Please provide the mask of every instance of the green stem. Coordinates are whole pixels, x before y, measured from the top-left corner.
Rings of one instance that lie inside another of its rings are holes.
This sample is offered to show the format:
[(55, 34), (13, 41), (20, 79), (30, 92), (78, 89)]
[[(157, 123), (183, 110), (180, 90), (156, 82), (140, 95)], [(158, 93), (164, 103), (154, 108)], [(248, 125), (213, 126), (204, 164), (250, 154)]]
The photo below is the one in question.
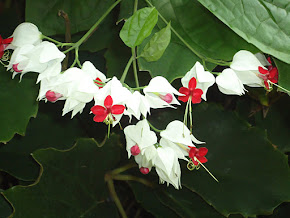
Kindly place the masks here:
[[(229, 66), (229, 63), (221, 60), (215, 60), (211, 58), (206, 57), (202, 55), (199, 53), (186, 42), (172, 26), (170, 27), (172, 31), (186, 47), (189, 49), (197, 56), (201, 59), (203, 60), (207, 60), (207, 61), (218, 65), (225, 66)], [(168, 24), (168, 23), (166, 19), (159, 13), (159, 11), (158, 10), (158, 15), (163, 21), (167, 26)], [(154, 5), (148, 0), (144, 0), (152, 7), (154, 7)]]
[(110, 174), (112, 175), (116, 175), (125, 171), (129, 169), (137, 166), (136, 164), (132, 162), (133, 163), (130, 163), (128, 164), (113, 170), (112, 170)]
[(112, 179), (108, 179), (107, 182), (109, 191), (120, 213), (123, 218), (127, 218), (126, 212), (125, 211), (118, 197), (115, 189), (114, 184)]
[(88, 31), (79, 41), (75, 43), (75, 45), (63, 52), (66, 53), (78, 47), (86, 40), (88, 39), (91, 34), (91, 33), (95, 31), (95, 30), (98, 26), (106, 17), (121, 1), (122, 0), (117, 0), (114, 4), (110, 6), (110, 7), (101, 17)]
[(41, 36), (42, 39), (46, 39), (59, 45), (65, 44), (54, 39), (44, 35)]
[(122, 83), (124, 83), (126, 77), (129, 69), (133, 61), (133, 55), (129, 60), (125, 68), (121, 78), (120, 81)]
[(111, 177), (115, 180), (130, 181), (136, 181), (150, 187), (153, 187), (153, 184), (150, 182), (146, 180), (135, 176), (129, 175), (115, 175)]
[(134, 12), (136, 12), (138, 8), (138, 0), (135, 0), (134, 5)]
[(148, 123), (151, 128), (156, 132), (162, 132), (164, 130), (160, 130), (156, 128), (147, 120)]
[(134, 78), (135, 78), (136, 88), (139, 88), (138, 72), (137, 68), (136, 55), (136, 54), (135, 47), (130, 50), (132, 50), (133, 64)]

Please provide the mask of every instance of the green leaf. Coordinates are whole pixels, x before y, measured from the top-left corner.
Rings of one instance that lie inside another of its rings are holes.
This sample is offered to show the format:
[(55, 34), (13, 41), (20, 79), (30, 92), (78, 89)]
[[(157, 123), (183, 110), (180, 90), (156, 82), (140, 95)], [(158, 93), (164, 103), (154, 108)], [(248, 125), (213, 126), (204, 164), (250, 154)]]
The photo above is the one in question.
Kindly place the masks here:
[(12, 212), (12, 208), (11, 206), (4, 197), (1, 193), (3, 190), (0, 189), (0, 217), (9, 217), (9, 215), (11, 215), (13, 211)]
[[(224, 24), (218, 20), (197, 1), (189, 0), (151, 0), (152, 3), (158, 11), (168, 22), (171, 21), (171, 25), (188, 44), (199, 53), (204, 56), (215, 59), (228, 60), (232, 60), (233, 55), (238, 51), (244, 49), (256, 53), (257, 49), (240, 37)], [(158, 23), (158, 27), (164, 27), (163, 21)], [(182, 43), (179, 39), (177, 42), (180, 44)], [(182, 58), (178, 58), (179, 61)]]
[(12, 139), (15, 133), (22, 135), (24, 135), (28, 123), (31, 117), (35, 117), (37, 113), (38, 108), (38, 104), (36, 100), (39, 86), (35, 84), (37, 74), (33, 73), (29, 73), (24, 76), (20, 83), (18, 77), (12, 80), (12, 73), (5, 70), (1, 64), (0, 69), (1, 74), (0, 77), (0, 100), (1, 104), (0, 111), (0, 142), (6, 142)]
[(207, 104), (203, 103), (194, 109), (193, 117), (194, 125), (193, 133), (198, 139), (206, 142), (206, 146), (209, 150), (207, 155), (208, 161), (205, 165), (219, 181), (219, 184), (203, 169), (196, 171), (183, 171), (182, 184), (188, 188), (196, 192), (211, 205), (224, 215), (239, 213), (245, 216), (254, 216), (258, 214), (269, 214), (282, 202), (290, 200), (290, 172), (286, 156), (272, 146), (269, 142), (264, 131), (257, 128), (250, 127), (249, 124), (237, 117), (234, 113), (223, 110), (212, 104)]
[(156, 192), (150, 188), (139, 183), (131, 182), (129, 184), (134, 193), (135, 196), (137, 201), (149, 212), (155, 216), (153, 217), (160, 218), (175, 218), (180, 217), (169, 207), (168, 207), (161, 203)]
[(170, 28), (171, 26), (169, 22), (168, 25), (164, 28), (159, 31), (153, 35), (153, 36), (150, 40), (145, 46), (140, 56), (145, 58), (148, 62), (156, 61), (161, 58), (161, 57), (168, 46), (170, 42), (171, 36), (171, 32)]
[[(283, 62), (277, 59), (274, 59), (274, 61), (278, 69), (279, 76), (278, 78), (278, 82), (279, 86), (281, 86), (286, 89), (290, 91), (290, 65)], [(282, 89), (281, 91), (283, 91)]]
[[(177, 78), (183, 77), (194, 65), (196, 61), (201, 61), (195, 54), (191, 52), (188, 48), (181, 44), (172, 40), (171, 40), (167, 48), (164, 53), (160, 59), (154, 62), (148, 62), (142, 57), (137, 59), (138, 61), (139, 67), (141, 71), (149, 71), (152, 77), (159, 76), (164, 76), (167, 80), (171, 82)], [(140, 53), (144, 48), (147, 43), (149, 43), (150, 37), (146, 38), (138, 48), (138, 56)], [(211, 70), (216, 66), (212, 64), (207, 64), (207, 67)], [(159, 30), (157, 26), (153, 31), (154, 34)]]
[(218, 0), (214, 1), (210, 0), (199, 0), (203, 5), (228, 26), (247, 41), (253, 44), (265, 53), (268, 53), (289, 64), (290, 62), (290, 15), (289, 0)]
[(269, 139), (273, 144), (273, 146), (277, 146), (280, 151), (285, 152), (290, 152), (290, 143), (289, 139), (290, 125), (290, 119), (289, 115), (290, 107), (290, 100), (289, 96), (286, 96), (282, 98), (277, 102), (276, 102), (270, 106), (265, 118), (263, 117), (263, 113), (261, 112), (256, 114), (255, 117), (255, 121), (257, 126), (261, 128), (266, 130)]
[(58, 16), (58, 11), (61, 10), (65, 11), (68, 15), (70, 20), (71, 28), (71, 33), (73, 34), (80, 31), (88, 30), (103, 14), (114, 2), (114, 0), (84, 0), (80, 1), (68, 0), (54, 0), (56, 1), (46, 0), (39, 1), (37, 0), (26, 0), (26, 9), (25, 13), (26, 17), (26, 21), (31, 22), (38, 26), (39, 30), (46, 35), (65, 34), (65, 23), (63, 18)]
[[(78, 137), (84, 136), (84, 130), (76, 118), (72, 120), (68, 117), (62, 117), (60, 108), (56, 108), (56, 105), (50, 103), (44, 104), (44, 102), (36, 119), (32, 119), (27, 128), (26, 137), (15, 137), (10, 142), (5, 145), (0, 145), (0, 169), (7, 172), (17, 178), (22, 180), (29, 181), (35, 180), (39, 173), (39, 167), (31, 158), (31, 153), (40, 148), (54, 147), (60, 149), (66, 149), (70, 147)], [(25, 76), (22, 80), (26, 80)]]
[(122, 40), (127, 46), (132, 48), (141, 44), (144, 39), (150, 35), (152, 30), (156, 24), (158, 19), (158, 13), (156, 9), (154, 8), (144, 8), (135, 12), (125, 23), (123, 27), (120, 32), (120, 37)]
[(120, 156), (118, 144), (118, 137), (113, 134), (103, 147), (99, 148), (93, 139), (86, 138), (78, 140), (74, 147), (65, 151), (60, 151), (52, 148), (39, 150), (33, 153), (33, 157), (41, 166), (41, 172), (39, 178), (36, 183), (30, 186), (17, 186), (5, 191), (5, 195), (15, 208), (13, 217), (31, 217), (32, 211), (34, 217), (118, 217), (118, 213), (113, 202), (107, 202), (108, 193), (104, 179), (105, 173), (113, 168), (119, 160)]
[(171, 186), (156, 193), (161, 202), (166, 205), (173, 210), (181, 217), (187, 218), (188, 217), (193, 217), (191, 218), (200, 217), (209, 217), (220, 218), (225, 217), (220, 214), (212, 207), (205, 202), (199, 195), (191, 191), (185, 187), (182, 187), (182, 189), (178, 190), (175, 189)]

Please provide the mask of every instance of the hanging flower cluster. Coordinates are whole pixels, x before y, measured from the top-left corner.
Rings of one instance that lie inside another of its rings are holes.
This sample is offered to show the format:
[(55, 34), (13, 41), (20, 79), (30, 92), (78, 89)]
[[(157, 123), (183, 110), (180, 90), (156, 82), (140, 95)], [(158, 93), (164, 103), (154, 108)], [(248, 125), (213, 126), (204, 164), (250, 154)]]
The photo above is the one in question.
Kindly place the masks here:
[[(37, 80), (40, 85), (38, 99), (53, 102), (60, 100), (65, 101), (62, 116), (72, 111), (71, 118), (82, 112), (86, 104), (94, 100), (95, 104), (91, 109), (91, 113), (94, 114), (93, 121), (106, 123), (109, 128), (118, 124), (124, 115), (130, 117), (130, 123), (134, 116), (138, 121), (136, 125), (130, 125), (124, 128), (127, 146), (128, 158), (133, 156), (142, 174), (148, 174), (154, 167), (160, 179), (160, 183), (172, 184), (177, 189), (181, 187), (181, 171), (179, 160), (187, 161), (189, 169), (197, 169), (201, 166), (207, 170), (203, 164), (209, 160), (205, 157), (209, 150), (205, 147), (195, 147), (205, 143), (198, 140), (193, 136), (192, 104), (197, 104), (206, 99), (207, 91), (215, 82), (222, 93), (232, 95), (244, 95), (246, 90), (244, 85), (255, 87), (264, 87), (270, 91), (272, 84), (278, 83), (278, 69), (272, 65), (270, 58), (266, 59), (264, 55), (260, 54), (255, 55), (247, 51), (240, 51), (235, 54), (229, 68), (225, 69), (215, 78), (211, 72), (205, 70), (202, 64), (197, 61), (181, 80), (182, 86), (178, 91), (162, 76), (153, 77), (145, 88), (133, 89), (115, 77), (109, 79), (90, 62), (86, 61), (78, 67), (72, 66), (62, 72), (62, 63), (66, 55), (54, 43), (41, 40), (45, 38), (35, 25), (30, 23), (22, 23), (15, 30), (11, 37), (4, 39), (0, 38), (0, 59), (4, 54), (6, 50), (14, 50), (7, 66), (7, 70), (13, 71), (12, 78), (20, 73), (20, 81), (26, 72), (35, 72), (39, 74)], [(163, 108), (175, 108), (180, 102), (186, 102), (186, 107), (183, 122), (176, 120), (169, 123), (165, 130), (159, 132), (159, 142), (156, 133), (151, 130), (156, 130), (146, 119), (150, 113), (150, 109)], [(216, 179), (211, 173), (212, 178)]]

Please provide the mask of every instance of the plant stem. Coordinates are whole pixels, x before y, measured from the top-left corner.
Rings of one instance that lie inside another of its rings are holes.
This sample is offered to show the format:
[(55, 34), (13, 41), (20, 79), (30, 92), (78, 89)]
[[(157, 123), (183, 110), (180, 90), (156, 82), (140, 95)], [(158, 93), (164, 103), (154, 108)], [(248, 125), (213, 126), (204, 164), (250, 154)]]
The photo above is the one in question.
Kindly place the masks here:
[(91, 33), (95, 31), (95, 30), (98, 26), (106, 17), (121, 1), (122, 0), (117, 0), (114, 4), (110, 6), (110, 7), (101, 17), (88, 31), (79, 41), (75, 43), (75, 45), (63, 52), (66, 53), (76, 48), (77, 47), (78, 47), (86, 40), (88, 39), (91, 34)]
[(136, 164), (132, 162), (133, 163), (130, 163), (119, 168), (115, 169), (110, 172), (111, 175), (115, 175), (123, 172), (129, 169), (137, 166)]
[(137, 67), (136, 54), (135, 47), (130, 50), (132, 50), (133, 64), (134, 78), (135, 78), (136, 88), (139, 88), (139, 84), (138, 75)]
[(156, 128), (147, 120), (147, 121), (149, 125), (154, 131), (158, 132), (162, 132), (164, 130), (160, 130)]
[(133, 55), (129, 60), (125, 68), (121, 78), (120, 81), (122, 83), (124, 83), (126, 77), (129, 69), (133, 61)]
[(129, 175), (114, 175), (111, 177), (115, 180), (130, 181), (136, 181), (150, 187), (153, 187), (153, 184), (150, 182), (146, 180), (135, 176)]
[(115, 189), (114, 184), (112, 179), (108, 179), (107, 182), (109, 191), (120, 213), (123, 218), (127, 218), (126, 212), (125, 211), (118, 197)]
[[(215, 60), (211, 58), (206, 57), (203, 55), (202, 55), (199, 53), (186, 42), (172, 26), (170, 27), (172, 31), (186, 47), (189, 49), (197, 56), (201, 59), (203, 60), (207, 60), (207, 61), (218, 65), (225, 66), (229, 66), (229, 63), (221, 60)], [(158, 10), (158, 15), (163, 21), (167, 26), (168, 24), (168, 23), (166, 19), (159, 13), (159, 11)], [(154, 6), (149, 0), (145, 0), (148, 4), (149, 6), (154, 7)]]

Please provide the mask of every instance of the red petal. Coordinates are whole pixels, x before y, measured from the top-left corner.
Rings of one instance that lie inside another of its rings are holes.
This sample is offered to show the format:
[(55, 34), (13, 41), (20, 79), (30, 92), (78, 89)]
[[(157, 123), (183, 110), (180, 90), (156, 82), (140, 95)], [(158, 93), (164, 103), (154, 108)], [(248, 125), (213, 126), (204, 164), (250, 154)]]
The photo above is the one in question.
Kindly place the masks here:
[(278, 82), (278, 70), (275, 66), (270, 72), (269, 79), (271, 82), (276, 83)]
[(189, 151), (189, 157), (192, 158), (195, 156), (198, 151), (199, 150), (195, 147), (191, 147)]
[(124, 112), (125, 108), (125, 106), (123, 105), (113, 105), (111, 109), (111, 113), (116, 115), (121, 114)]
[(0, 57), (1, 59), (4, 54), (4, 51), (0, 51)]
[(2, 44), (9, 44), (13, 41), (13, 37), (5, 39), (2, 41)]
[(202, 163), (206, 163), (208, 161), (207, 158), (203, 157), (199, 157), (198, 160)]
[(264, 84), (267, 89), (269, 89), (269, 85), (267, 81), (264, 81)]
[(202, 102), (201, 101), (201, 96), (203, 93), (204, 92), (200, 89), (195, 89), (192, 93), (192, 103), (194, 104)]
[(192, 161), (194, 165), (198, 165), (200, 163), (197, 161), (193, 159), (195, 158), (192, 158)]
[(197, 81), (196, 83), (196, 78), (192, 77), (190, 80), (188, 85), (189, 89), (195, 89), (196, 87)]
[(269, 71), (259, 66), (258, 69), (261, 74), (267, 74)]
[(267, 60), (270, 64), (271, 66), (272, 64), (272, 62), (270, 57), (268, 57)]
[(93, 119), (95, 122), (102, 122), (106, 119), (107, 115), (108, 114), (105, 114), (101, 115), (95, 115)]
[(207, 154), (208, 150), (206, 147), (202, 147), (200, 148), (199, 149), (198, 155), (199, 154), (201, 156), (205, 156)]
[(189, 93), (190, 93), (189, 89), (185, 87), (181, 87), (179, 90), (179, 91), (181, 94), (185, 94), (185, 96), (178, 96), (178, 100), (185, 102), (187, 102), (189, 97)]
[(96, 105), (92, 107), (91, 110), (93, 114), (98, 115), (107, 115), (107, 111), (105, 107), (98, 105)]
[(104, 101), (104, 105), (106, 108), (110, 108), (113, 104), (113, 100), (111, 96), (109, 94)]

